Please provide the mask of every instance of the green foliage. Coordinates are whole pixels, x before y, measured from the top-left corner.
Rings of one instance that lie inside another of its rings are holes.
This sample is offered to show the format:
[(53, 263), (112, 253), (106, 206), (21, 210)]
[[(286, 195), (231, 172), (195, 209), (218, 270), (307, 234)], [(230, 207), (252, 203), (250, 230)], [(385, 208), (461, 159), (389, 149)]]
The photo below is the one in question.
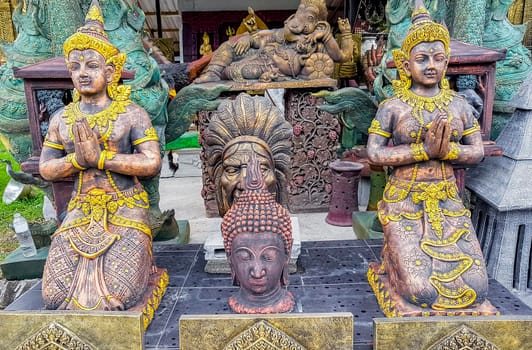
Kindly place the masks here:
[(167, 143), (165, 149), (168, 150), (173, 150), (189, 148), (200, 148), (198, 137), (198, 131), (190, 131), (186, 132), (177, 139), (171, 142)]
[[(42, 220), (43, 193), (41, 193), (37, 196), (18, 200), (8, 205), (0, 201), (0, 262), (12, 251), (18, 247), (18, 244), (14, 236), (14, 233), (9, 225), (12, 221), (14, 213), (19, 212), (30, 222)], [(10, 178), (5, 169), (7, 164), (0, 162), (0, 195), (2, 195), (10, 179)], [(6, 159), (11, 160), (15, 170), (19, 170), (21, 168), (1, 143), (0, 144), (0, 160)]]

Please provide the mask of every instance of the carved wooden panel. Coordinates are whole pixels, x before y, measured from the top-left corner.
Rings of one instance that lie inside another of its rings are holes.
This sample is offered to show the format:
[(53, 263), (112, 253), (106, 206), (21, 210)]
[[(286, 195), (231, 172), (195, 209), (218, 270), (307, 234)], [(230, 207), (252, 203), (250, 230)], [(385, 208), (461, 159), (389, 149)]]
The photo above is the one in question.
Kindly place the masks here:
[(292, 124), (294, 132), (293, 138), (291, 176), (289, 183), (289, 196), (288, 205), (291, 212), (315, 211), (326, 211), (329, 205), (332, 189), (329, 165), (333, 160), (337, 159), (338, 141), (341, 129), (341, 125), (335, 116), (324, 111), (318, 110), (317, 105), (324, 102), (312, 96), (312, 90), (286, 90), (285, 97), (286, 119)]

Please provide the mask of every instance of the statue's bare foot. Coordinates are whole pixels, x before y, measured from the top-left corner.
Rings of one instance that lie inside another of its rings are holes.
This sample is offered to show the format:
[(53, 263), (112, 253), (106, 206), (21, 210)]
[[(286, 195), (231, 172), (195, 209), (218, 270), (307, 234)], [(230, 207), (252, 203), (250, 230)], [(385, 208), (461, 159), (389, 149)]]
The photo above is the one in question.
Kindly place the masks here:
[(205, 83), (209, 82), (220, 81), (220, 76), (213, 72), (208, 71), (204, 73), (201, 76), (194, 80), (194, 83), (198, 84), (201, 83)]

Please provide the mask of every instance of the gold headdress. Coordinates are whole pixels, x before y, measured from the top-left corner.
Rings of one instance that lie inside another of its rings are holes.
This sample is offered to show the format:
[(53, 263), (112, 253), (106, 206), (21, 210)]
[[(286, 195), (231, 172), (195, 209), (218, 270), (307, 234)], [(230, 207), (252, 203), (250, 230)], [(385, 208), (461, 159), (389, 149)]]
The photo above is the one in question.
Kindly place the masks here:
[(324, 0), (301, 0), (300, 4), (302, 5), (309, 6), (315, 6), (319, 11), (319, 20), (326, 21), (327, 19), (328, 12), (326, 4)]
[[(422, 0), (415, 0), (415, 9), (412, 13), (411, 17), (412, 23), (402, 44), (401, 49), (391, 50), (401, 81), (393, 81), (394, 89), (397, 84), (410, 86), (410, 79), (406, 74), (403, 67), (403, 62), (409, 59), (410, 53), (413, 48), (420, 43), (427, 42), (442, 41), (446, 54), (450, 57), (450, 45), (451, 39), (448, 29), (443, 25), (433, 22), (429, 13), (425, 7)], [(442, 84), (448, 84), (447, 80), (443, 79)]]
[(223, 218), (221, 229), (224, 241), (224, 246), (228, 256), (231, 252), (232, 242), (235, 236), (241, 233), (247, 233), (258, 234), (270, 232), (280, 235), (284, 242), (286, 255), (290, 256), (292, 244), (292, 230), (290, 216), (287, 210), (275, 201), (274, 195), (267, 190), (262, 174), (259, 163), (252, 152), (251, 153), (244, 182), (244, 191)]
[(123, 100), (129, 98), (130, 87), (122, 86), (117, 86), (121, 76), (123, 66), (126, 60), (126, 53), (120, 53), (119, 49), (110, 42), (107, 35), (104, 30), (104, 21), (98, 0), (93, 0), (85, 19), (85, 24), (77, 30), (77, 32), (70, 36), (63, 44), (64, 54), (68, 65), (68, 57), (72, 50), (86, 50), (91, 49), (96, 51), (106, 59), (106, 64), (114, 64), (115, 70), (112, 83), (108, 87), (108, 93), (112, 99)]

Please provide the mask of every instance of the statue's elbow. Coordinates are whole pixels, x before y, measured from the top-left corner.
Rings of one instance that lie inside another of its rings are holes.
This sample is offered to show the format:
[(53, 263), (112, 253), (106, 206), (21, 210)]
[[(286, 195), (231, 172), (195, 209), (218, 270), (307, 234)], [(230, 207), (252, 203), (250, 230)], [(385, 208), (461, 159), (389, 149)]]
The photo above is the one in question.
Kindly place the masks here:
[(146, 176), (151, 177), (155, 176), (160, 174), (162, 166), (161, 158), (159, 157), (155, 157), (157, 158), (152, 159), (149, 164), (146, 168), (147, 172)]
[(484, 150), (482, 146), (477, 152), (476, 151), (473, 157), (475, 165), (476, 164), (480, 163), (483, 159), (484, 157)]
[(42, 163), (39, 163), (39, 173), (41, 177), (45, 180), (50, 181), (55, 180), (56, 177), (54, 176), (56, 173), (55, 171), (51, 171), (49, 167)]
[(383, 165), (379, 156), (379, 154), (376, 149), (372, 147), (368, 147), (367, 152), (368, 159), (371, 164), (376, 165)]

